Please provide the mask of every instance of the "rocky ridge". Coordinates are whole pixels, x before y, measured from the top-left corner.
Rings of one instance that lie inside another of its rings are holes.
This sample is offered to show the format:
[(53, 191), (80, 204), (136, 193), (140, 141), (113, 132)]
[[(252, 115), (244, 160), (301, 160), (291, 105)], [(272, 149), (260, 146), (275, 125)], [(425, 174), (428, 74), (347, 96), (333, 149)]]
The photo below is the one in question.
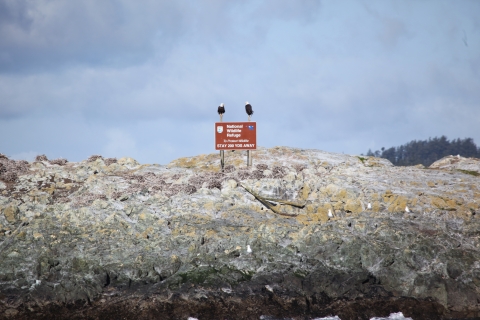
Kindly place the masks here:
[[(135, 317), (140, 319), (163, 318), (180, 319), (194, 316), (200, 319), (232, 318), (251, 319), (260, 315), (310, 317), (338, 314), (342, 320), (387, 315), (399, 311), (415, 319), (480, 317), (480, 280), (479, 229), (480, 195), (477, 159), (442, 160), (428, 169), (416, 167), (395, 167), (386, 159), (329, 153), (322, 151), (278, 147), (254, 151), (254, 168), (245, 167), (245, 154), (227, 151), (225, 172), (220, 172), (218, 154), (178, 159), (167, 165), (142, 165), (130, 158), (110, 159), (95, 156), (78, 163), (40, 157), (33, 163), (17, 162), (0, 155), (0, 316), (17, 319), (58, 317), (71, 319)], [(302, 203), (303, 208), (272, 202), (282, 215), (270, 211), (242, 186), (266, 198)], [(468, 162), (468, 169), (457, 167), (461, 161)]]
[(476, 176), (480, 175), (480, 163), (479, 159), (473, 158), (466, 158), (459, 155), (455, 156), (448, 156), (441, 159), (433, 163), (429, 168), (433, 169), (454, 170), (469, 174)]

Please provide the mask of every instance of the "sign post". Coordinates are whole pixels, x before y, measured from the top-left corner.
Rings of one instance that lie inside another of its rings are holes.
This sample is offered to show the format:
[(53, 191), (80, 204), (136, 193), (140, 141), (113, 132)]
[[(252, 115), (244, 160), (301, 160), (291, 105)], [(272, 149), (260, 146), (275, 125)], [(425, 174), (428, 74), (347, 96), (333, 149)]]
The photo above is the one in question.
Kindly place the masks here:
[[(249, 151), (257, 149), (256, 132), (257, 127), (256, 122), (217, 122), (215, 125), (215, 150), (248, 150), (247, 155), (247, 165), (251, 165), (251, 159)], [(223, 169), (224, 159), (221, 157), (222, 170)]]
[[(220, 150), (220, 154), (221, 168), (222, 172), (224, 172), (224, 150)], [(220, 116), (220, 122), (224, 121), (223, 120), (223, 114), (219, 114)]]
[[(247, 167), (251, 167), (252, 165), (251, 151), (249, 150), (247, 150)], [(250, 122), (251, 115), (248, 115), (248, 121)]]
[(220, 150), (221, 162), (221, 167), (223, 173), (224, 170), (224, 150)]

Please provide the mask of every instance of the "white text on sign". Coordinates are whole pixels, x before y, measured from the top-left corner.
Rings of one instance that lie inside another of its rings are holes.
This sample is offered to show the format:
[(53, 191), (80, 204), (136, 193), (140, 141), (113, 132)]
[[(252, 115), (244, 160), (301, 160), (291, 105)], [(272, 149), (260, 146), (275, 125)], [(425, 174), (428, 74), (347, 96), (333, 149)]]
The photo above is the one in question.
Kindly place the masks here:
[(217, 148), (251, 148), (255, 148), (255, 144), (217, 144)]
[(257, 146), (256, 135), (256, 122), (215, 122), (215, 148), (218, 150), (256, 150)]

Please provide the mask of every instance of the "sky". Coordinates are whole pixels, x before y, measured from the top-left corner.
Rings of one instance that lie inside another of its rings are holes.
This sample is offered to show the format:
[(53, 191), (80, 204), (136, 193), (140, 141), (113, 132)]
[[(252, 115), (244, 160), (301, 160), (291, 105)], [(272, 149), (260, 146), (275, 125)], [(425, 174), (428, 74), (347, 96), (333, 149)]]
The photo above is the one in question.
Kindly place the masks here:
[(218, 121), (217, 106), (225, 103), (224, 121), (247, 121), (244, 105), (247, 100), (255, 112), (251, 120), (257, 122), (257, 144), (262, 147), (287, 146), (350, 154), (358, 154), (443, 135), (451, 139), (471, 137), (480, 146), (480, 1), (472, 0), (380, 0), (376, 1), (266, 0), (104, 0), (0, 0), (0, 152), (12, 158), (32, 161), (39, 154), (46, 154), (49, 159), (65, 158), (71, 161), (81, 161), (94, 154), (110, 157), (132, 157), (142, 163), (166, 164), (177, 158), (215, 152), (214, 139), (214, 123)]

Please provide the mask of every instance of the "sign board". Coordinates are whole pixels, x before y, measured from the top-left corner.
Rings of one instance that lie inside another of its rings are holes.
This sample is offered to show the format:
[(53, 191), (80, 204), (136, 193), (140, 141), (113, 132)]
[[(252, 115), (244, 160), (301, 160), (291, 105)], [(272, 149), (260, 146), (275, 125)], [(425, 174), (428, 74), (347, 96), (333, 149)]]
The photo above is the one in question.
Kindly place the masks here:
[(256, 122), (215, 122), (215, 150), (257, 150), (256, 137)]

